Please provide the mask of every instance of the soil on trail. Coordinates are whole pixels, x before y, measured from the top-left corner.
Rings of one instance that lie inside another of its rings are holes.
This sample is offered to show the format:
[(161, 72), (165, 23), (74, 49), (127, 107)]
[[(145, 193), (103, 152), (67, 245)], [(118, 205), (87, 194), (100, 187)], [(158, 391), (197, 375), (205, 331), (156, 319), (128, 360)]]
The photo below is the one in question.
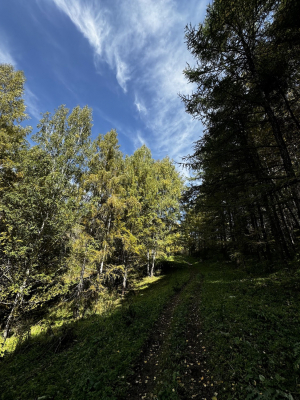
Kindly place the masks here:
[[(161, 365), (160, 358), (168, 345), (168, 338), (171, 333), (171, 327), (174, 311), (180, 303), (182, 293), (195, 277), (196, 271), (192, 268), (190, 279), (170, 301), (161, 314), (150, 335), (146, 345), (134, 369), (134, 374), (128, 383), (129, 387), (127, 398), (132, 400), (149, 399), (154, 399), (159, 400), (156, 389), (159, 385), (161, 373)], [(182, 362), (185, 371), (181, 377), (180, 386), (177, 394), (180, 399), (211, 399), (213, 395), (213, 388), (208, 377), (209, 371), (206, 371), (206, 350), (202, 341), (201, 324), (198, 305), (200, 298), (199, 292), (194, 304), (188, 311), (188, 320), (185, 335), (186, 342), (188, 342), (188, 349)]]
[(188, 319), (185, 334), (185, 338), (188, 345), (185, 355), (184, 363), (187, 369), (181, 379), (182, 385), (179, 391), (179, 395), (181, 399), (194, 399), (209, 400), (215, 398), (218, 394), (215, 380), (207, 367), (207, 363), (208, 353), (205, 344), (205, 340), (202, 333), (201, 322), (201, 315), (199, 315), (199, 304), (201, 301), (201, 287), (199, 287), (197, 292), (193, 293), (193, 301), (191, 306), (188, 311)]

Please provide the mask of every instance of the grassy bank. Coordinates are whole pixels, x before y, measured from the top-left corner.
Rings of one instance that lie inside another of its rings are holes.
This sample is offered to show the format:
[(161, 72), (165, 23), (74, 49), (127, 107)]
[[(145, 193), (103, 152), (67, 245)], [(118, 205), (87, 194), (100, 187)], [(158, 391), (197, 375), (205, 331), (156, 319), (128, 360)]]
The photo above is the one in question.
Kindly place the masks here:
[(286, 269), (276, 273), (270, 274), (252, 273), (244, 271), (238, 271), (231, 263), (218, 262), (204, 264), (201, 269), (204, 276), (201, 305), (199, 310), (201, 315), (205, 340), (209, 347), (208, 364), (218, 384), (218, 399), (271, 399), (300, 399), (300, 376), (299, 372), (300, 360), (300, 273), (296, 271), (290, 272)]
[(178, 265), (173, 272), (152, 280), (146, 279), (139, 284), (137, 294), (123, 302), (111, 306), (110, 310), (101, 315), (91, 315), (80, 321), (65, 323), (58, 328), (54, 327), (38, 334), (31, 336), (13, 351), (0, 359), (0, 395), (2, 400), (53, 399), (61, 400), (72, 399), (94, 399), (111, 400), (124, 398), (127, 386), (126, 379), (131, 374), (131, 369), (149, 335), (152, 327), (165, 305), (175, 293), (189, 278), (190, 274), (186, 264)]

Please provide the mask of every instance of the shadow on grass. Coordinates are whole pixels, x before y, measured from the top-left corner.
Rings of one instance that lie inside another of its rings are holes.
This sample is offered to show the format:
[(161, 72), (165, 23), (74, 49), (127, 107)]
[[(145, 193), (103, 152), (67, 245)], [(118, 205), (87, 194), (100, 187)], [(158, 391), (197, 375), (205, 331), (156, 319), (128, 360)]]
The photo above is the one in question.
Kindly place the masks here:
[(55, 330), (50, 329), (36, 336), (30, 337), (20, 344), (13, 353), (5, 355), (0, 362), (0, 400), (37, 399), (43, 400), (52, 399), (62, 400), (71, 399), (100, 399), (105, 400), (124, 399), (127, 386), (126, 379), (132, 372), (132, 368), (142, 348), (148, 337), (152, 327), (165, 305), (174, 294), (174, 288), (178, 284), (182, 285), (189, 279), (189, 272), (187, 268), (176, 268), (174, 272), (163, 277), (149, 286), (136, 296), (122, 302), (120, 306), (102, 315), (92, 315), (78, 321), (66, 323)]

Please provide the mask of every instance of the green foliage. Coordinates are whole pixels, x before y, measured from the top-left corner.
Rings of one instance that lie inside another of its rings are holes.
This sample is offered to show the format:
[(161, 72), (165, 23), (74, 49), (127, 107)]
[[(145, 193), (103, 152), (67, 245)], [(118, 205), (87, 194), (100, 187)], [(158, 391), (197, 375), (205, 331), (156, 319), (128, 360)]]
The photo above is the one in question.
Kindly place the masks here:
[(72, 111), (61, 105), (53, 114), (46, 112), (38, 125), (38, 131), (32, 138), (37, 144), (30, 148), (24, 139), (31, 129), (19, 125), (26, 117), (23, 96), (24, 74), (8, 65), (0, 65), (0, 229), (1, 276), (0, 285), (0, 316), (3, 327), (4, 344), (15, 327), (14, 333), (26, 331), (29, 323), (39, 319), (50, 302), (68, 301), (76, 318), (90, 312), (101, 295), (107, 290), (121, 289), (124, 295), (127, 287), (144, 274), (143, 266), (150, 251), (152, 258), (151, 273), (153, 277), (156, 256), (163, 253), (167, 246), (169, 253), (176, 234), (174, 227), (178, 217), (182, 180), (169, 159), (158, 161), (153, 160), (149, 149), (144, 146), (125, 160), (119, 148), (117, 133), (113, 130), (91, 142), (92, 114), (88, 107), (75, 107)]
[(117, 399), (126, 398), (126, 392), (128, 387), (126, 383), (132, 372), (133, 367), (148, 337), (149, 332), (166, 304), (174, 294), (173, 287), (175, 282), (183, 285), (189, 277), (189, 272), (184, 268), (177, 269), (174, 273), (157, 279), (151, 277), (152, 281), (149, 285), (149, 278), (144, 279), (149, 288), (143, 289), (144, 283), (140, 281), (138, 294), (128, 300), (123, 300), (121, 307), (117, 303), (108, 311), (100, 315), (95, 314), (76, 322), (66, 322), (60, 327), (56, 326), (49, 319), (51, 330), (45, 321), (43, 332), (24, 341), (15, 352), (7, 355), (1, 361), (0, 392), (3, 399), (13, 398), (22, 400), (45, 396), (55, 399)]
[(19, 152), (19, 164), (15, 168), (20, 178), (15, 181), (10, 190), (5, 192), (2, 198), (2, 204), (4, 216), (2, 220), (3, 227), (0, 235), (2, 258), (1, 270), (4, 277), (1, 281), (1, 303), (5, 305), (3, 312), (6, 317), (4, 333), (4, 340), (8, 336), (14, 320), (23, 320), (31, 311), (35, 312), (50, 300), (63, 295), (67, 289), (64, 282), (61, 278), (66, 269), (65, 262), (68, 252), (68, 234), (78, 215), (81, 192), (76, 184), (79, 180), (84, 166), (90, 131), (90, 111), (86, 109), (81, 110), (77, 108), (67, 117), (68, 111), (62, 107), (52, 117), (48, 113), (42, 120), (40, 125), (41, 131), (34, 136), (38, 144), (30, 149), (26, 148)]
[(188, 66), (184, 72), (189, 81), (197, 85), (195, 92), (187, 96), (182, 96), (187, 112), (202, 120), (205, 126), (205, 132), (195, 145), (193, 154), (186, 157), (186, 163), (195, 173), (194, 181), (186, 194), (186, 208), (187, 220), (185, 226), (186, 240), (191, 252), (204, 252), (208, 249), (216, 249), (233, 256), (241, 266), (248, 258), (268, 262), (270, 266), (279, 257), (283, 260), (295, 258), (299, 245), (300, 207), (298, 174), (300, 117), (299, 96), (299, 47), (300, 43), (299, 26), (295, 22), (293, 15), (300, 8), (293, 1), (239, 0), (232, 2), (216, 0), (207, 9), (205, 21), (197, 27), (187, 26), (186, 31), (187, 46), (197, 62), (195, 66)]
[(32, 128), (22, 126), (21, 122), (29, 118), (25, 112), (26, 108), (23, 100), (24, 86), (25, 79), (22, 71), (15, 71), (11, 65), (4, 64), (0, 64), (0, 163), (1, 167), (0, 174), (0, 197), (9, 187), (11, 182), (17, 179), (18, 175), (14, 169), (19, 161), (18, 154), (21, 148), (25, 146), (25, 138)]

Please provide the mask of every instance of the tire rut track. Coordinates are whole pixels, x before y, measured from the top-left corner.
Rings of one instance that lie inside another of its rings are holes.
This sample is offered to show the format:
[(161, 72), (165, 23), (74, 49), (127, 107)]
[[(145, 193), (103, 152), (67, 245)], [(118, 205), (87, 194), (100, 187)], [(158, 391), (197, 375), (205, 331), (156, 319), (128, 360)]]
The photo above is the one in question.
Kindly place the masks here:
[(189, 310), (187, 321), (185, 336), (185, 339), (188, 344), (185, 354), (184, 363), (186, 367), (185, 373), (182, 377), (182, 390), (179, 390), (180, 398), (185, 399), (197, 399), (206, 400), (214, 398), (219, 394), (216, 392), (217, 386), (213, 376), (212, 377), (210, 371), (207, 367), (207, 359), (209, 355), (206, 348), (202, 330), (202, 325), (201, 316), (199, 313), (199, 308), (201, 300), (202, 282), (204, 277), (202, 275), (201, 278), (200, 290), (198, 289), (194, 290), (191, 294), (194, 300)]
[(153, 392), (159, 380), (160, 374), (160, 359), (167, 336), (168, 337), (173, 316), (174, 311), (180, 302), (180, 297), (183, 291), (192, 280), (196, 272), (192, 270), (188, 281), (183, 285), (178, 293), (173, 296), (161, 314), (154, 327), (135, 367), (134, 368), (134, 373), (131, 379), (128, 380), (129, 388), (127, 396), (132, 400), (149, 399), (157, 399)]

